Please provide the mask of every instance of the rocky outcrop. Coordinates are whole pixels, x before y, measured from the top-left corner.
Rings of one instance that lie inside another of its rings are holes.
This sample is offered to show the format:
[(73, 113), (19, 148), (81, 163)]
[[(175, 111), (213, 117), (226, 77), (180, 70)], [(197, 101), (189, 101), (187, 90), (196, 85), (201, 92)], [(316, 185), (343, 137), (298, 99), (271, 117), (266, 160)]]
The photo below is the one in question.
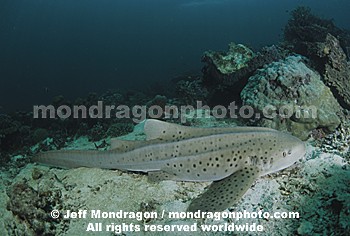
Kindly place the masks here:
[(321, 60), (325, 61), (323, 72), (323, 77), (325, 84), (331, 88), (334, 94), (340, 103), (344, 108), (350, 109), (350, 64), (347, 58), (345, 53), (340, 45), (339, 40), (329, 33), (326, 38), (325, 42), (318, 43), (316, 48), (316, 52), (320, 59)]
[[(253, 54), (248, 48), (242, 45), (231, 43), (229, 51), (224, 53), (220, 52), (214, 52), (210, 51), (205, 53), (202, 61), (206, 63), (202, 70), (203, 74), (200, 85), (208, 91), (206, 96), (208, 104), (215, 105), (217, 104), (226, 105), (233, 101), (240, 101), (240, 93), (248, 81), (248, 78), (254, 74), (256, 70), (261, 68), (266, 64), (285, 58), (288, 52), (280, 47), (274, 45), (262, 48), (259, 52)], [(229, 62), (228, 58), (233, 59)]]
[(202, 61), (208, 64), (203, 68), (204, 80), (205, 85), (211, 85), (215, 86), (223, 81), (228, 78), (232, 77), (233, 73), (243, 68), (247, 67), (248, 63), (254, 56), (253, 51), (247, 47), (241, 44), (236, 44), (232, 42), (229, 45), (229, 50), (226, 52), (222, 52), (206, 51), (203, 56)]
[(319, 74), (307, 67), (301, 56), (290, 56), (283, 60), (272, 63), (259, 70), (254, 76), (250, 77), (247, 84), (241, 93), (241, 98), (245, 105), (249, 105), (262, 115), (256, 122), (260, 125), (282, 130), (286, 130), (290, 132), (294, 135), (302, 139), (306, 139), (311, 130), (318, 128), (323, 128), (329, 131), (334, 130), (340, 123), (340, 119), (338, 115), (342, 109), (328, 87), (322, 82)]
[(342, 107), (350, 110), (350, 66), (348, 61), (347, 61), (350, 56), (350, 32), (340, 28), (335, 25), (332, 20), (322, 18), (312, 14), (310, 9), (306, 7), (297, 7), (292, 13), (292, 15), (285, 28), (284, 33), (285, 43), (291, 50), (309, 58), (310, 60), (310, 65), (320, 73), (325, 84), (330, 87), (332, 92)]
[(247, 63), (254, 55), (253, 51), (247, 47), (241, 44), (236, 44), (232, 42), (229, 45), (229, 49), (227, 53), (208, 51), (205, 52), (203, 58), (204, 61), (212, 61), (210, 62), (216, 66), (214, 67), (218, 69), (220, 73), (225, 74), (229, 74), (234, 72), (242, 68), (247, 66)]
[(306, 7), (298, 7), (291, 12), (291, 17), (288, 22), (284, 30), (284, 35), (285, 43), (293, 49), (293, 51), (305, 56), (310, 57), (312, 56), (310, 52), (314, 46), (315, 43), (320, 42), (325, 42), (327, 35), (330, 34), (337, 37), (339, 39), (341, 47), (345, 50), (350, 46), (350, 33), (347, 31), (338, 27), (334, 24), (333, 20), (329, 19), (325, 19), (318, 16), (312, 13), (310, 8)]

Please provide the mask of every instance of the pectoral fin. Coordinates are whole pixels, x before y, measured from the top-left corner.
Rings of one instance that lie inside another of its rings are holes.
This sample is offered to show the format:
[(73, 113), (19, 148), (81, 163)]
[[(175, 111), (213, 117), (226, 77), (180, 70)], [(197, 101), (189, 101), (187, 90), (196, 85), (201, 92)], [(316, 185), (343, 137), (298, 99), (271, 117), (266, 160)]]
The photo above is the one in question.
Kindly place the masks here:
[(200, 196), (192, 201), (187, 211), (194, 212), (200, 210), (206, 212), (215, 212), (222, 211), (231, 206), (235, 203), (238, 202), (245, 193), (252, 185), (259, 175), (259, 170), (255, 167), (244, 167), (231, 175), (221, 180), (213, 182), (209, 187), (209, 189)]

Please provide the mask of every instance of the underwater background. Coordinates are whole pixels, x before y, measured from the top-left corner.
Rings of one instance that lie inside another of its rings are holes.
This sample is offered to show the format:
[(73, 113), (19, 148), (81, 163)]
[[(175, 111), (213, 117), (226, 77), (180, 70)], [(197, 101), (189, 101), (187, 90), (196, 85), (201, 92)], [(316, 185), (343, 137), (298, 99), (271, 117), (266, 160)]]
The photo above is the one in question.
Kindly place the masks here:
[(195, 0), (191, 1), (153, 0), (103, 0), (99, 1), (89, 0), (59, 0), (22, 0), (10, 1), (6, 0), (1, 2), (0, 13), (0, 76), (1, 80), (0, 93), (0, 113), (22, 109), (31, 110), (33, 104), (48, 104), (54, 96), (61, 95), (69, 99), (86, 96), (90, 92), (100, 93), (110, 89), (152, 89), (150, 84), (163, 83), (184, 75), (200, 74), (201, 66), (200, 58), (205, 50), (225, 50), (229, 42), (242, 43), (256, 49), (279, 42), (283, 37), (283, 29), (290, 15), (290, 11), (300, 5), (310, 6), (319, 15), (326, 18), (333, 18), (339, 27), (347, 27), (349, 19), (350, 2), (345, 0), (286, 0), (282, 1), (268, 0), (264, 1), (254, 0)]

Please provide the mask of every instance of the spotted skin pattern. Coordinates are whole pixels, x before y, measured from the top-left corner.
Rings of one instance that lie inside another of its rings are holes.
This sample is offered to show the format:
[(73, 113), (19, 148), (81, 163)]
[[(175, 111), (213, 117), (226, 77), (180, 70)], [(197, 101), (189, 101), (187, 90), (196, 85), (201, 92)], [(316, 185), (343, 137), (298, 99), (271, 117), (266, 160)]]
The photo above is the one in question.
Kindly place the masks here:
[(110, 151), (68, 150), (50, 151), (39, 154), (33, 158), (35, 162), (57, 167), (66, 168), (87, 167), (147, 172), (150, 180), (154, 182), (165, 180), (184, 181), (213, 181), (208, 190), (198, 198), (192, 201), (188, 210), (193, 211), (199, 210), (206, 211), (222, 211), (239, 200), (259, 176), (278, 171), (293, 164), (305, 154), (305, 144), (295, 137), (272, 129), (255, 127), (205, 128), (188, 127), (156, 120), (147, 120), (144, 125), (144, 130), (147, 137), (146, 141), (138, 141), (112, 140)]

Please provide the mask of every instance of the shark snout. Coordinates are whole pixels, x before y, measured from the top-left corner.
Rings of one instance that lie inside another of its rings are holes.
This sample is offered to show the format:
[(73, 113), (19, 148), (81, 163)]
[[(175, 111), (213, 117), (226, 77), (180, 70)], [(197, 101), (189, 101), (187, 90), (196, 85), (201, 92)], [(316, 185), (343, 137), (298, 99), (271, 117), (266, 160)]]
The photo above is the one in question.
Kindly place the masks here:
[(305, 155), (306, 151), (306, 144), (304, 142), (300, 141), (298, 145), (296, 145), (295, 149), (295, 153), (298, 158), (299, 159), (303, 157)]
[(289, 150), (290, 158), (294, 160), (294, 161), (298, 161), (300, 159), (305, 155), (306, 151), (306, 143), (297, 138), (293, 136), (292, 136), (287, 137), (291, 140), (285, 142), (286, 147), (287, 146), (289, 146)]
[[(286, 157), (281, 159), (282, 163), (284, 161), (286, 162), (286, 167), (289, 165), (293, 165), (297, 162), (303, 158), (306, 152), (306, 146), (304, 142), (296, 138), (295, 139), (294, 143), (293, 141), (291, 146), (288, 150), (288, 153)], [(284, 158), (285, 160), (283, 160)]]

